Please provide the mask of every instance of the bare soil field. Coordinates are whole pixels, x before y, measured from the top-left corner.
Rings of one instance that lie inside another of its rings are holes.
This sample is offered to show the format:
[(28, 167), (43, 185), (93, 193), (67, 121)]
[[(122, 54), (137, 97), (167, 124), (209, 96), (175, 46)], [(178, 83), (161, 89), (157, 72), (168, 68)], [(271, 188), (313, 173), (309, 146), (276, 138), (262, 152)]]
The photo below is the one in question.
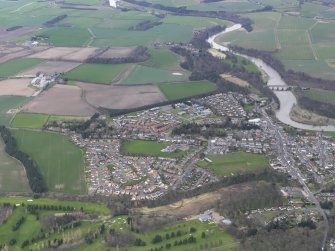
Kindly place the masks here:
[(112, 47), (101, 53), (98, 52), (96, 57), (99, 58), (107, 59), (110, 58), (124, 58), (129, 56), (136, 48), (137, 47)]
[(29, 86), (31, 79), (7, 79), (9, 80), (4, 80), (0, 81), (0, 96), (8, 96), (12, 95), (19, 96), (31, 96), (37, 91)]
[(22, 111), (36, 113), (47, 114), (75, 116), (91, 116), (97, 111), (81, 99), (82, 91), (79, 87), (73, 86), (59, 85), (55, 85), (55, 86), (41, 93), (41, 94), (25, 105), (23, 107)]
[(13, 59), (24, 57), (31, 54), (42, 51), (47, 49), (49, 47), (43, 46), (33, 47), (29, 48), (25, 47), (13, 46), (9, 44), (1, 44), (0, 47), (0, 63), (3, 63)]
[(100, 85), (77, 82), (77, 85), (83, 88), (87, 102), (96, 107), (102, 107), (112, 109), (128, 109), (166, 101), (165, 97), (158, 87), (153, 85), (126, 86), (122, 86), (114, 85), (111, 86), (107, 85)]
[(60, 73), (64, 73), (69, 71), (75, 68), (81, 64), (82, 63), (74, 62), (73, 62), (53, 61), (49, 61), (42, 63), (33, 68), (19, 74), (21, 76), (26, 76), (35, 75), (39, 72), (42, 72), (47, 74)]
[(97, 49), (98, 48), (94, 48), (66, 47), (56, 47), (28, 56), (32, 58), (37, 58), (55, 60), (61, 60), (78, 62), (82, 62), (92, 55), (94, 55)]
[(13, 41), (17, 40), (18, 37), (22, 36), (27, 35), (34, 32), (38, 30), (38, 28), (30, 27), (24, 27), (11, 31), (6, 31), (7, 28), (5, 27), (0, 27), (0, 41)]
[(242, 190), (247, 190), (251, 188), (253, 184), (251, 182), (246, 184), (240, 184), (222, 188), (217, 191), (213, 192), (205, 193), (198, 196), (193, 197), (181, 200), (175, 203), (163, 206), (151, 208), (146, 207), (134, 209), (135, 211), (140, 212), (144, 214), (167, 215), (172, 215), (179, 216), (183, 217), (197, 214), (204, 210), (208, 209), (211, 205), (215, 205), (219, 200), (223, 196), (227, 195), (227, 198), (231, 192), (235, 190), (241, 191)]
[(242, 87), (248, 87), (250, 86), (249, 83), (235, 76), (228, 74), (221, 74), (220, 76), (224, 79), (225, 79), (233, 83)]

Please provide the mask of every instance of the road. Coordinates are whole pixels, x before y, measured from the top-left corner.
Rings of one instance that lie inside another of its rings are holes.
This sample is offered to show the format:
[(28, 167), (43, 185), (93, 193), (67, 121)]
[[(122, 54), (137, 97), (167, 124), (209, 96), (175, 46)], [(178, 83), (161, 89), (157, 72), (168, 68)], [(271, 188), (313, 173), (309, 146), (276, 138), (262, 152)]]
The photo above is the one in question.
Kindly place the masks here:
[(294, 159), (287, 149), (288, 142), (287, 138), (283, 132), (278, 125), (277, 126), (262, 108), (261, 113), (263, 117), (267, 122), (269, 126), (273, 131), (275, 135), (274, 136), (277, 140), (278, 144), (278, 148), (281, 158), (283, 166), (287, 167), (287, 171), (292, 177), (297, 179), (302, 186), (305, 193), (306, 193), (309, 200), (316, 205), (316, 207), (322, 216), (324, 220), (324, 232), (323, 239), (321, 245), (321, 250), (325, 250), (327, 238), (329, 230), (329, 223), (326, 215), (324, 211), (321, 207), (319, 202), (314, 195), (307, 186), (305, 181), (299, 169), (294, 164)]

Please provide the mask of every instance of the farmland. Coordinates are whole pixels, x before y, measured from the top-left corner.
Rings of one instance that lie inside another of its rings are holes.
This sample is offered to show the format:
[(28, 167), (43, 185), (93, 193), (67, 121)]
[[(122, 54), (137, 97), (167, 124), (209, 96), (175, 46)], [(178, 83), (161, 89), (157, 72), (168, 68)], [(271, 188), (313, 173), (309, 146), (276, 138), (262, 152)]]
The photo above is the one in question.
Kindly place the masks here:
[(11, 119), (13, 115), (12, 113), (8, 113), (8, 112), (10, 109), (14, 109), (21, 105), (22, 105), (29, 100), (28, 98), (19, 96), (0, 96), (0, 125), (9, 125)]
[(121, 147), (122, 151), (125, 155), (132, 155), (149, 156), (170, 157), (181, 157), (186, 152), (182, 151), (166, 152), (162, 152), (162, 150), (171, 145), (166, 143), (161, 143), (153, 141), (139, 140), (134, 140), (130, 141), (125, 141)]
[(159, 87), (164, 94), (168, 100), (176, 100), (184, 98), (207, 93), (215, 91), (217, 89), (216, 85), (213, 84), (207, 81), (193, 81), (195, 82), (190, 82), (170, 83), (164, 83), (159, 85)]
[(160, 50), (156, 49), (153, 49), (149, 50), (150, 59), (143, 63), (141, 64), (145, 66), (158, 68), (165, 69), (169, 69), (177, 64), (181, 61), (180, 56), (176, 55), (172, 51), (165, 49)]
[(5, 146), (2, 139), (0, 139), (0, 163), (1, 161), (0, 170), (0, 192), (25, 192), (30, 191), (30, 189), (24, 168), (24, 166), (17, 160), (11, 157), (6, 153), (4, 148)]
[(17, 113), (11, 123), (11, 127), (16, 128), (28, 128), (35, 129), (42, 128), (45, 123), (47, 122), (49, 116), (41, 114), (25, 113)]
[(235, 153), (230, 153), (223, 155), (211, 155), (206, 157), (212, 161), (212, 164), (205, 160), (198, 162), (199, 166), (208, 168), (218, 175), (221, 176), (228, 176), (233, 174), (254, 171), (258, 169), (268, 167), (269, 165), (267, 158), (265, 156), (261, 155), (254, 154), (242, 152), (233, 152)]
[(309, 98), (310, 98), (317, 101), (327, 103), (334, 105), (335, 105), (335, 92), (333, 91), (324, 90), (318, 89), (311, 89), (309, 90), (303, 91), (303, 94)]
[(65, 77), (71, 80), (76, 80), (85, 82), (89, 82), (103, 84), (109, 84), (115, 80), (128, 66), (125, 64), (109, 65), (87, 64), (83, 64), (69, 72), (65, 74)]
[(8, 78), (6, 77), (14, 76), (19, 73), (23, 71), (33, 67), (37, 65), (42, 62), (44, 61), (40, 59), (26, 58), (21, 58), (19, 59), (15, 59), (2, 64), (0, 64), (0, 78)]
[(19, 149), (32, 157), (38, 165), (47, 185), (49, 191), (70, 193), (75, 194), (81, 194), (86, 192), (85, 183), (84, 170), (83, 153), (78, 147), (72, 144), (66, 136), (53, 133), (19, 130), (13, 130), (13, 135), (17, 141)]

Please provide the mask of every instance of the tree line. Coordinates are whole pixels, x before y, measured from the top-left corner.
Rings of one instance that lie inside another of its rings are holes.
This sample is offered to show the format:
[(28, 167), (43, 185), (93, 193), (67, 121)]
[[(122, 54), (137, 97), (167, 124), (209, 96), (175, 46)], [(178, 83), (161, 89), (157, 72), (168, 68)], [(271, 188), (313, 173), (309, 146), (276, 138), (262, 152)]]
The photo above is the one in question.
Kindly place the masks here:
[(53, 18), (43, 23), (44, 26), (49, 27), (50, 27), (59, 22), (67, 17), (67, 16), (65, 13), (64, 15), (60, 15)]
[(35, 193), (39, 193), (46, 192), (47, 188), (43, 178), (39, 170), (37, 163), (28, 155), (19, 150), (17, 146), (16, 141), (12, 135), (11, 134), (10, 130), (4, 126), (0, 126), (0, 133), (2, 137), (5, 144), (5, 149), (6, 153), (13, 157), (17, 159), (22, 163), (25, 168), (27, 176), (31, 190)]
[(135, 25), (128, 28), (128, 30), (135, 31), (145, 31), (150, 29), (156, 26), (158, 26), (162, 24), (163, 22), (155, 20), (145, 20)]

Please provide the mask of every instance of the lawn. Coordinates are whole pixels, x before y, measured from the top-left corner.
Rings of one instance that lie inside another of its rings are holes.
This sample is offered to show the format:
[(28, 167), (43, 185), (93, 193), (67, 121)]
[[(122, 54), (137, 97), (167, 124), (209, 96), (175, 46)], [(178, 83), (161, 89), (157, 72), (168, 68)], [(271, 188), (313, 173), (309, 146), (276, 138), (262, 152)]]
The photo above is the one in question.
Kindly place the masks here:
[(9, 125), (11, 119), (13, 115), (11, 114), (6, 113), (11, 109), (17, 108), (18, 106), (22, 105), (29, 100), (29, 98), (20, 96), (0, 96), (0, 125)]
[(227, 176), (232, 175), (238, 173), (248, 172), (252, 172), (265, 167), (269, 167), (269, 163), (267, 159), (264, 155), (255, 154), (243, 152), (235, 152), (222, 155), (211, 155), (207, 156), (213, 163), (206, 162), (208, 161), (203, 160), (197, 163), (201, 167), (207, 167), (215, 173), (220, 176)]
[(172, 152), (162, 152), (161, 150), (171, 145), (171, 144), (166, 143), (162, 143), (154, 141), (142, 140), (133, 140), (129, 141), (124, 141), (121, 147), (121, 151), (126, 155), (131, 155), (150, 156), (169, 157), (174, 158), (181, 157), (185, 154), (187, 153), (187, 152), (179, 150)]
[(45, 60), (40, 59), (28, 58), (19, 58), (21, 59), (16, 59), (0, 64), (0, 78), (6, 78), (12, 76), (14, 76), (23, 71), (34, 67), (35, 66), (43, 62)]
[[(121, 84), (127, 85), (142, 84), (152, 84), (169, 82), (173, 82), (184, 81), (188, 79), (188, 74), (185, 74), (184, 70), (182, 73), (184, 75), (173, 75), (172, 71), (155, 68), (146, 66), (138, 65), (129, 75), (128, 77), (121, 82)], [(159, 60), (155, 59), (153, 60), (157, 61)]]
[(216, 85), (207, 81), (195, 81), (193, 82), (168, 83), (160, 84), (159, 83), (159, 87), (164, 94), (168, 100), (176, 100), (207, 93), (215, 91), (218, 87)]
[(26, 192), (31, 190), (29, 186), (28, 181), (23, 165), (17, 160), (9, 156), (5, 151), (5, 146), (3, 142), (1, 136), (0, 139), (0, 192)]
[(84, 160), (82, 151), (78, 147), (71, 143), (68, 137), (64, 135), (54, 133), (20, 130), (12, 130), (13, 135), (17, 141), (18, 146), (20, 150), (26, 153), (34, 159), (38, 165), (50, 192), (61, 192), (75, 194), (82, 194), (86, 192), (86, 189), (84, 173)]
[(48, 121), (49, 115), (41, 114), (30, 113), (26, 113), (20, 112), (21, 113), (17, 113), (11, 123), (11, 127), (16, 128), (22, 128), (39, 129), (43, 127), (46, 123)]
[(127, 64), (83, 64), (68, 72), (65, 74), (65, 78), (67, 78), (71, 80), (75, 80), (94, 83), (103, 84), (109, 84), (114, 81), (116, 81), (117, 77), (125, 71), (128, 66)]

